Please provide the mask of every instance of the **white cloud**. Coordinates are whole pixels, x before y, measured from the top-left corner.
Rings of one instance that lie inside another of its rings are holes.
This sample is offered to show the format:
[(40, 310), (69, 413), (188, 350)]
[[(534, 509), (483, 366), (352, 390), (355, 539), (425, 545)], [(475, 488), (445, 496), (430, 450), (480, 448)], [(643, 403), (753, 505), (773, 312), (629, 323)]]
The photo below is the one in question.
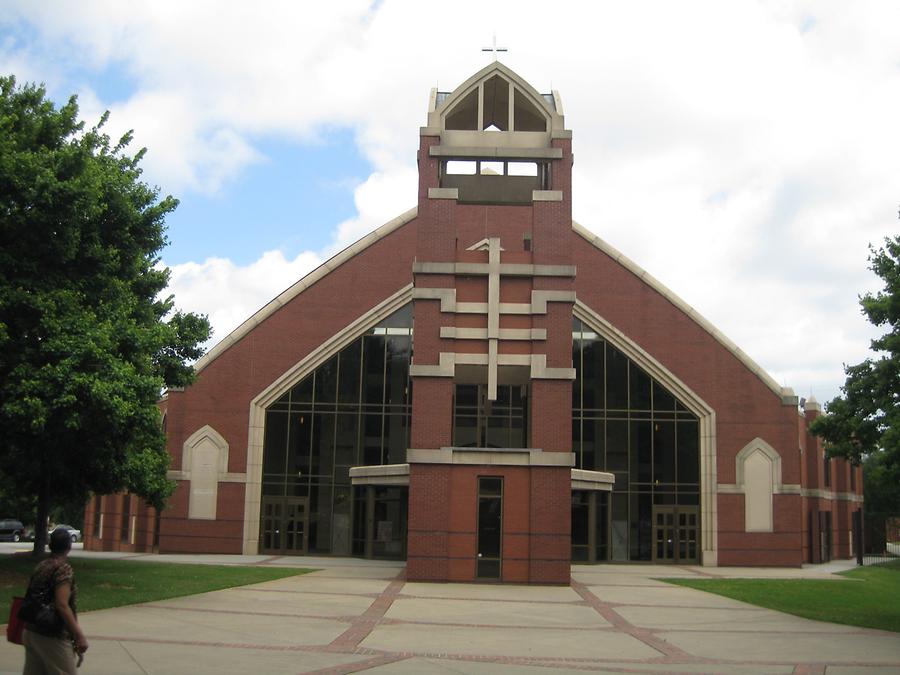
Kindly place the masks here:
[[(872, 2), (707, 2), (556, 3), (551, 22), (544, 2), (459, 2), (440, 12), (426, 2), (308, 4), (284, 2), (225, 6), (217, 2), (172, 3), (56, 2), (11, 4), (7, 20), (26, 19), (40, 30), (42, 48), (0, 44), (0, 65), (59, 82), (68, 66), (99, 70), (114, 65), (133, 76), (136, 94), (112, 107), (111, 130), (136, 128), (136, 144), (151, 148), (145, 163), (148, 179), (173, 192), (223, 190), (238, 183), (243, 168), (260, 159), (253, 140), (261, 136), (311, 140), (338, 127), (350, 127), (373, 172), (353, 193), (358, 215), (334, 226), (333, 243), (327, 250), (289, 261), (267, 254), (246, 268), (219, 259), (181, 268), (176, 295), (183, 306), (212, 307), (219, 337), (295, 279), (286, 275), (338, 250), (411, 206), (415, 200), (415, 153), (430, 86), (450, 90), (488, 61), (480, 51), (498, 28), (505, 62), (543, 91), (561, 91), (575, 148), (574, 216), (675, 290), (784, 383), (827, 400), (841, 381), (840, 362), (863, 359), (871, 332), (857, 312), (856, 294), (874, 283), (865, 267), (866, 245), (896, 231), (900, 96), (900, 41), (895, 40), (900, 4)], [(98, 112), (108, 104), (88, 90), (81, 103)], [(213, 290), (208, 277), (228, 286), (234, 297)]]

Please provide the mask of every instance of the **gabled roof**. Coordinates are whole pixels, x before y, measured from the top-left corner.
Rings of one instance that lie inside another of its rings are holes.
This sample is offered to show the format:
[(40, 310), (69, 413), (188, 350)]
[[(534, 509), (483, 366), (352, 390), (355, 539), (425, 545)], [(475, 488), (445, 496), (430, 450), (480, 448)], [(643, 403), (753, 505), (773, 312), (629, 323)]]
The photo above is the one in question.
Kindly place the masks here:
[[(413, 208), (378, 228), (331, 258), (291, 286), (260, 309), (217, 344), (195, 364), (195, 372), (199, 373), (213, 361), (248, 334), (252, 329), (313, 284), (354, 256), (414, 219), (418, 209)], [(573, 220), (573, 231), (599, 250), (627, 269), (694, 321), (698, 326), (708, 333), (756, 376), (786, 404), (796, 403), (796, 397), (792, 389), (779, 385), (765, 370), (723, 333), (684, 300), (638, 265), (605, 241)]]
[(558, 92), (546, 95), (540, 93), (522, 77), (499, 61), (495, 61), (477, 72), (453, 90), (450, 94), (439, 101), (436, 95), (432, 97), (428, 115), (428, 128), (437, 129), (442, 128), (441, 120), (444, 115), (463, 99), (477, 89), (479, 85), (497, 75), (509, 81), (535, 106), (545, 113), (549, 120), (548, 131), (552, 133), (564, 130), (565, 126), (561, 102)]

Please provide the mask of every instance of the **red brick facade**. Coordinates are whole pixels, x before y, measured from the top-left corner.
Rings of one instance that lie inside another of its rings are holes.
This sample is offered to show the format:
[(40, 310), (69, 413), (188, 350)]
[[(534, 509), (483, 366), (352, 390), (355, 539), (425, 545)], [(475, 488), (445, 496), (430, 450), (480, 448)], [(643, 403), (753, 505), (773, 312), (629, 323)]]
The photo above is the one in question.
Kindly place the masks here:
[[(575, 304), (599, 317), (671, 382), (702, 404), (708, 427), (702, 440), (709, 453), (702, 481), (705, 565), (796, 565), (852, 555), (851, 512), (861, 507), (862, 475), (842, 460), (832, 460), (827, 481), (821, 443), (807, 433), (807, 425), (819, 412), (814, 404), (803, 414), (789, 391), (783, 391), (692, 311), (627, 261), (571, 223), (572, 140), (568, 131), (553, 126), (529, 152), (503, 145), (491, 156), (540, 157), (546, 162), (548, 181), (529, 203), (472, 203), (442, 188), (442, 158), (456, 146), (462, 159), (489, 154), (463, 145), (431, 123), (420, 134), (418, 208), (331, 261), (286, 292), (226, 340), (201, 362), (197, 382), (185, 391), (169, 391), (163, 405), (169, 452), (178, 486), (155, 531), (155, 514), (128, 497), (135, 524), (122, 538), (123, 496), (107, 496), (101, 502), (103, 532), (97, 532), (96, 502), (90, 502), (84, 519), (87, 549), (243, 553), (259, 537), (248, 509), (259, 500), (259, 464), (251, 461), (255, 401), (336, 336), (389, 298), (403, 293), (414, 305), (411, 450), (434, 451), (453, 446), (454, 373), (439, 372), (449, 355), (488, 374), (494, 348), (501, 379), (517, 369), (530, 368), (529, 447), (548, 453), (572, 453), (572, 319)], [(467, 581), (476, 578), (477, 477), (496, 476), (504, 479), (501, 581), (565, 584), (569, 582), (572, 474), (568, 466), (409, 462), (407, 572), (409, 579)], [(227, 445), (227, 466), (217, 487), (214, 518), (189, 518), (191, 482), (182, 455), (187, 440), (208, 425)], [(772, 531), (747, 531), (746, 492), (738, 476), (742, 450), (761, 440), (781, 461), (771, 500)], [(501, 306), (531, 307), (531, 311), (499, 311), (495, 347), (491, 347), (491, 309), (467, 311), (465, 306), (490, 305), (490, 273), (490, 247), (471, 247), (485, 240), (499, 240), (499, 273), (497, 297)], [(486, 69), (459, 90), (499, 73), (522, 92), (534, 91), (501, 65)], [(457, 309), (449, 310), (441, 293), (451, 293)], [(285, 391), (296, 382), (284, 380)]]

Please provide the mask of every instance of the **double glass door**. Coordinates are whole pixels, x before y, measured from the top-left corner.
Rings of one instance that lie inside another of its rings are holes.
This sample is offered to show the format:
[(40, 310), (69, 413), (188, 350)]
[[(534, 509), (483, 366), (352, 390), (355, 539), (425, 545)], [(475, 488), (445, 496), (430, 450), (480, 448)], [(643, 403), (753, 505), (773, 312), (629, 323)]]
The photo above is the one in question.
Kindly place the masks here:
[(261, 552), (265, 553), (293, 555), (306, 553), (308, 546), (308, 497), (273, 497), (269, 496), (262, 499), (261, 510)]
[(653, 562), (697, 563), (699, 559), (698, 543), (699, 517), (699, 511), (697, 507), (654, 505), (653, 510)]

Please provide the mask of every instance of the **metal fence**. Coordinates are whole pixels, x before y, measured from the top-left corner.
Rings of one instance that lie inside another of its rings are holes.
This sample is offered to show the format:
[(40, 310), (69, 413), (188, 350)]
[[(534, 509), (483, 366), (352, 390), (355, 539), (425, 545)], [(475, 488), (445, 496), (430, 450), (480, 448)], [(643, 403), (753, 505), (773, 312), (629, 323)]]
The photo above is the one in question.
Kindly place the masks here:
[(894, 514), (866, 513), (855, 511), (853, 520), (854, 540), (856, 544), (857, 565), (877, 565), (900, 559), (900, 516)]

